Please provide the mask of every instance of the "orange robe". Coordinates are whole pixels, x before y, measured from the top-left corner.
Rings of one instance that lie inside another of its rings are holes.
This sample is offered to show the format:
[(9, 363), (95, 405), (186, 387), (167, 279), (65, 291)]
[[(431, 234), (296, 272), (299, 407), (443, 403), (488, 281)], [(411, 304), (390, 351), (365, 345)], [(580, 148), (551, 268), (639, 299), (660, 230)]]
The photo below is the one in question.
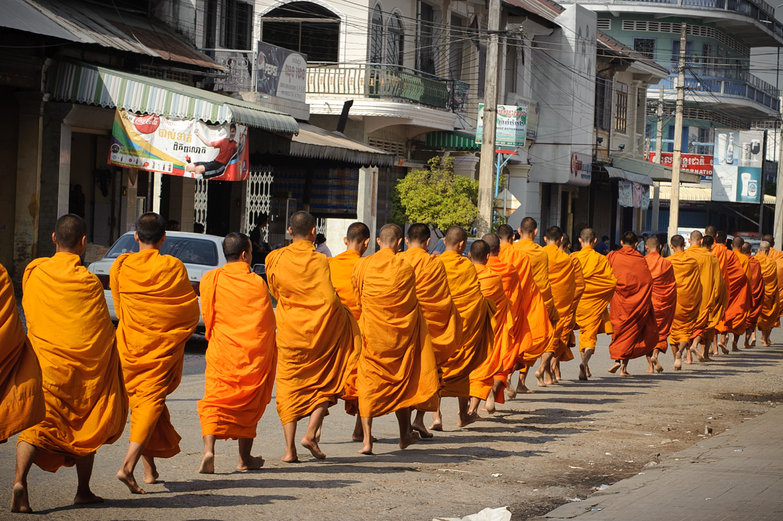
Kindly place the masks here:
[(651, 354), (658, 343), (658, 330), (652, 303), (653, 278), (643, 257), (636, 249), (624, 245), (620, 250), (610, 252), (607, 257), (617, 281), (616, 288), (609, 307), (610, 315), (614, 332), (609, 347), (611, 360), (627, 360)]
[(746, 330), (755, 331), (762, 307), (764, 301), (765, 287), (761, 266), (758, 260), (754, 257), (749, 257), (748, 260), (751, 277), (750, 276), (751, 283), (752, 305), (751, 311), (748, 316), (746, 324)]
[(574, 330), (577, 327), (576, 322), (576, 311), (585, 289), (585, 282), (582, 267), (580, 262), (575, 255), (571, 254), (569, 256), (572, 263), (574, 271), (575, 287), (574, 306), (574, 310), (570, 324), (568, 327), (570, 332), (569, 336), (568, 345), (569, 348), (566, 352), (566, 356), (561, 360), (565, 361), (573, 360), (573, 354), (571, 354), (570, 347), (576, 346), (576, 340)]
[(351, 277), (353, 269), (356, 263), (361, 257), (358, 251), (349, 249), (344, 252), (336, 256), (328, 258), (331, 282), (340, 299), (344, 305), (348, 308), (358, 322), (361, 314), (356, 293), (352, 284)]
[(462, 319), (461, 345), (442, 366), (443, 387), (440, 396), (449, 397), (470, 397), (470, 373), (488, 357), (492, 349), (494, 340), (492, 322), (493, 312), (490, 304), (481, 292), (476, 269), (468, 259), (453, 251), (446, 251), (439, 256), (446, 270), (448, 286), (453, 300)]
[(11, 436), (42, 421), (45, 415), (45, 408), (40, 365), (33, 349), (24, 331), (19, 315), (11, 281), (4, 267), (0, 264), (0, 443), (4, 442)]
[(677, 302), (677, 288), (674, 271), (671, 262), (663, 257), (656, 251), (649, 253), (644, 257), (653, 279), (652, 303), (658, 329), (658, 341), (655, 347), (665, 354), (668, 346), (667, 338), (670, 334)]
[(105, 444), (111, 444), (122, 435), (128, 415), (128, 398), (124, 388), (120, 359), (115, 340), (115, 330), (110, 318), (102, 286), (97, 277), (82, 266), (79, 255), (59, 251), (52, 258), (36, 258), (26, 268), (23, 279), (23, 305), (28, 327), (28, 336), (41, 365), (46, 413), (43, 421), (21, 433), (18, 439), (37, 447), (34, 462), (44, 470), (53, 472), (62, 466), (72, 466), (77, 458), (92, 454)]
[(543, 248), (548, 257), (548, 274), (554, 305), (560, 318), (555, 325), (553, 340), (548, 350), (553, 352), (555, 357), (564, 361), (573, 359), (570, 348), (570, 338), (575, 317), (577, 302), (576, 294), (577, 290), (573, 263), (571, 257), (554, 244), (550, 244)]
[[(776, 258), (772, 257), (776, 264), (776, 270), (778, 282), (778, 287), (783, 289), (783, 258), (780, 257)], [(779, 310), (782, 315), (783, 313), (783, 290), (779, 290)], [(780, 326), (779, 322), (776, 326)]]
[(673, 344), (689, 341), (693, 336), (693, 331), (704, 326), (699, 320), (706, 320), (706, 315), (701, 314), (703, 308), (701, 304), (703, 295), (701, 283), (701, 272), (698, 262), (684, 251), (679, 251), (672, 254), (668, 259), (672, 266), (676, 285), (676, 305), (669, 340)]
[(357, 385), (358, 393), (359, 413), (364, 418), (378, 417), (408, 407), (414, 407), (420, 410), (437, 410), (438, 372), (430, 336), (416, 296), (416, 281), (413, 268), (389, 248), (384, 248), (374, 254), (358, 261), (353, 271), (352, 280), (358, 296), (361, 309), (360, 328), (364, 345), (359, 356)]
[(513, 244), (514, 248), (528, 256), (534, 280), (541, 293), (551, 323), (555, 324), (559, 317), (554, 302), (548, 275), (548, 257), (542, 246), (536, 243), (531, 239), (521, 239)]
[(157, 249), (149, 249), (134, 253), (123, 254), (113, 262), (110, 274), (110, 282), (116, 314), (119, 320), (117, 331), (117, 344), (121, 358), (126, 388), (129, 396), (131, 426), (130, 441), (145, 445), (144, 455), (152, 457), (171, 457), (178, 453), (180, 437), (171, 423), (170, 415), (165, 403), (166, 396), (174, 392), (181, 381), (185, 344), (195, 330), (199, 316), (199, 304), (183, 263), (171, 255), (161, 255)]
[[(529, 348), (524, 346), (520, 349), (520, 354), (518, 361), (524, 371), (527, 367), (532, 366), (550, 345), (554, 336), (554, 329), (542, 294), (533, 278), (533, 273), (529, 256), (508, 243), (502, 243), (498, 257), (501, 262), (513, 266), (518, 273), (522, 295), (522, 306), (531, 334), (531, 344)], [(518, 315), (514, 315), (517, 320)]]
[(761, 267), (762, 276), (764, 283), (764, 295), (761, 309), (757, 324), (757, 328), (762, 331), (767, 331), (775, 327), (777, 321), (780, 314), (779, 309), (779, 291), (777, 275), (776, 262), (768, 255), (759, 253), (755, 257)]
[(695, 244), (685, 250), (685, 254), (696, 261), (699, 265), (702, 294), (700, 306), (700, 312), (691, 338), (704, 335), (707, 330), (716, 326), (722, 313), (724, 298), (727, 295), (717, 259), (710, 251)]
[[(506, 353), (513, 351), (515, 342), (513, 330), (515, 325), (513, 307), (506, 293), (501, 276), (491, 270), (485, 265), (475, 265), (482, 294), (492, 303), (494, 340), (492, 349), (484, 362), (470, 373), (470, 395), (483, 400), (487, 399), (496, 379), (504, 383), (495, 394), (495, 400), (499, 403), (504, 403), (504, 395), (503, 390), (505, 386), (507, 373), (503, 374), (508, 365)], [(511, 362), (512, 368), (515, 361), (512, 357)]]
[(206, 353), (205, 392), (197, 407), (203, 436), (213, 435), (220, 439), (255, 438), (258, 422), (271, 398), (277, 359), (275, 339), (275, 318), (267, 286), (263, 279), (251, 271), (246, 262), (231, 262), (204, 274), (200, 283), (201, 305), (205, 326), (205, 336), (209, 342)]
[(597, 334), (602, 333), (612, 334), (613, 330), (607, 307), (612, 298), (617, 284), (617, 280), (606, 257), (598, 253), (590, 246), (584, 246), (578, 251), (571, 254), (581, 263), (585, 288), (577, 306), (576, 315), (576, 328), (580, 330), (579, 341), (579, 350), (594, 349), (597, 342)]
[(356, 365), (361, 347), (361, 339), (357, 323), (350, 311), (343, 304), (332, 286), (327, 258), (316, 252), (312, 243), (306, 240), (298, 240), (286, 247), (271, 252), (265, 260), (270, 292), (279, 301), (276, 310), (278, 362), (276, 380), (276, 405), (282, 424), (298, 421), (324, 402), (333, 405), (343, 394), (349, 374)]
[(738, 335), (744, 333), (747, 316), (750, 311), (750, 290), (746, 273), (737, 256), (723, 244), (715, 244), (711, 251), (718, 259), (721, 269), (722, 277), (726, 284), (728, 293), (728, 300), (721, 321), (716, 329), (721, 333), (730, 332)]
[(462, 333), (462, 320), (450, 294), (445, 267), (438, 256), (431, 255), (424, 249), (417, 247), (412, 247), (397, 255), (412, 267), (415, 275), (416, 295), (430, 335), (437, 366), (441, 368), (460, 346)]

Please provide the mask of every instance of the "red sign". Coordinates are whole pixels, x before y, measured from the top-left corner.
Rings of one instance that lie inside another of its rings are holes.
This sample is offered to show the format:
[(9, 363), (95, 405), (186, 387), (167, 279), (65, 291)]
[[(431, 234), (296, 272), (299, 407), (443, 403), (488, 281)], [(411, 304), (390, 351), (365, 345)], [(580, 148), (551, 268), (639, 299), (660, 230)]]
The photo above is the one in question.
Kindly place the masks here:
[[(701, 154), (681, 154), (681, 170), (687, 172), (696, 173), (704, 177), (712, 178), (713, 169), (713, 156)], [(670, 167), (673, 165), (673, 153), (669, 152), (663, 152), (661, 158), (661, 164)], [(655, 158), (655, 152), (650, 152), (645, 156), (648, 161), (654, 162)]]

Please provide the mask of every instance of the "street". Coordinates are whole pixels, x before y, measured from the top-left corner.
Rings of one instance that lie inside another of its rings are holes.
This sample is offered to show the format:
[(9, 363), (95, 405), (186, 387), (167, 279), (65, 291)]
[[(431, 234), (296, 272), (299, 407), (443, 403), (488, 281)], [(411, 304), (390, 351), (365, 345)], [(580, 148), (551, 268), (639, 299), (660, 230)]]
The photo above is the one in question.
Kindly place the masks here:
[[(359, 444), (348, 442), (355, 418), (346, 415), (340, 402), (325, 420), (321, 446), (328, 458), (317, 462), (302, 448), (299, 453), (302, 464), (282, 464), (283, 437), (273, 400), (260, 423), (255, 452), (266, 458), (265, 468), (258, 472), (236, 473), (236, 441), (218, 441), (215, 475), (200, 475), (201, 441), (196, 405), (203, 392), (203, 342), (191, 342), (180, 387), (167, 401), (174, 424), (182, 437), (182, 454), (159, 462), (160, 484), (142, 485), (149, 494), (135, 497), (114, 476), (127, 447), (128, 428), (121, 440), (98, 451), (92, 489), (107, 500), (103, 505), (78, 509), (71, 505), (77, 481), (73, 468), (49, 474), (34, 466), (29, 478), (31, 506), (46, 519), (67, 520), (208, 519), (343, 520), (430, 520), (434, 517), (461, 517), (489, 507), (508, 506), (517, 521), (544, 515), (559, 505), (584, 499), (611, 484), (658, 465), (669, 456), (765, 412), (783, 399), (783, 350), (779, 345), (724, 355), (711, 363), (688, 366), (676, 373), (671, 370), (671, 354), (663, 355), (665, 373), (648, 376), (643, 359), (630, 362), (631, 379), (609, 374), (608, 337), (602, 335), (592, 364), (593, 380), (578, 383), (576, 362), (564, 363), (562, 384), (539, 389), (531, 375), (527, 384), (537, 391), (500, 406), (494, 416), (463, 429), (456, 428), (456, 399), (446, 399), (443, 407), (446, 431), (400, 452), (396, 447), (396, 419), (391, 415), (375, 420), (374, 434), (379, 438), (375, 456), (358, 455)], [(0, 448), (3, 505), (8, 505), (13, 475), (15, 439)], [(23, 518), (1, 510), (0, 519)], [(772, 339), (780, 343), (783, 335), (777, 330)], [(135, 474), (141, 478), (141, 464)]]

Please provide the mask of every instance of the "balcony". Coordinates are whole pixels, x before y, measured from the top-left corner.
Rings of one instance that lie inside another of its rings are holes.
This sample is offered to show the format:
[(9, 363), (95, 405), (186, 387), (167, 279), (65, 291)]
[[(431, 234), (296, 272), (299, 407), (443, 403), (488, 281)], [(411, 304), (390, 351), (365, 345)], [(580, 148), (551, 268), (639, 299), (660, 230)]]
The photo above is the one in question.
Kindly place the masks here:
[(372, 98), (424, 105), (428, 107), (457, 111), (465, 104), (469, 85), (461, 81), (443, 79), (423, 72), (404, 67), (384, 64), (350, 63), (308, 63), (306, 92), (309, 97), (338, 96)]

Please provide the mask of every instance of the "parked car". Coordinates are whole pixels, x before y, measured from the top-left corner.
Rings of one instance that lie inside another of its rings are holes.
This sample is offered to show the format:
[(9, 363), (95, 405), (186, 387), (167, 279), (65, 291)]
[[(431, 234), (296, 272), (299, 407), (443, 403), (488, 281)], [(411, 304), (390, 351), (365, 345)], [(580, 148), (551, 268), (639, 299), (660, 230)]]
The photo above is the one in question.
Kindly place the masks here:
[[(200, 280), (205, 273), (226, 263), (222, 247), (223, 238), (218, 236), (184, 232), (168, 231), (166, 235), (166, 239), (161, 248), (161, 254), (166, 254), (174, 256), (183, 262), (186, 268), (190, 282), (197, 296), (200, 295)], [(101, 260), (91, 263), (87, 269), (97, 275), (104, 288), (104, 294), (112, 321), (117, 321), (109, 282), (110, 270), (113, 263), (121, 254), (132, 252), (138, 252), (138, 244), (135, 239), (133, 232), (128, 232), (120, 237)], [(199, 330), (204, 328), (203, 317), (199, 316)]]
[[(437, 242), (434, 247), (430, 249), (430, 254), (437, 255), (442, 254), (445, 250), (445, 243), (442, 237)], [(479, 239), (473, 238), (468, 238), (467, 241), (465, 250), (461, 256), (467, 257), (470, 250), (472, 243)]]

